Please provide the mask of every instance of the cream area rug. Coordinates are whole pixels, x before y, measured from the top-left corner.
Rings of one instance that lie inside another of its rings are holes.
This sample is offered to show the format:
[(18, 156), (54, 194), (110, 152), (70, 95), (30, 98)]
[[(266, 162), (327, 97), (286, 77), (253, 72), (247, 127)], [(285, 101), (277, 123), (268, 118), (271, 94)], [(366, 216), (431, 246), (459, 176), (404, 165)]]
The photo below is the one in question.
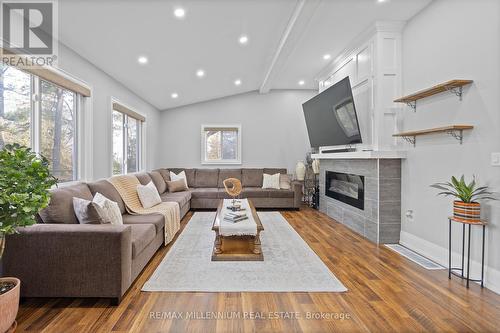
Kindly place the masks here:
[(288, 223), (279, 212), (262, 212), (258, 213), (264, 228), (260, 235), (264, 257), (264, 261), (237, 262), (211, 261), (211, 257), (215, 235), (211, 229), (216, 212), (196, 212), (156, 270), (143, 287), (142, 291), (178, 291), (207, 292), (343, 292), (347, 290), (344, 286), (332, 273), (315, 253)]

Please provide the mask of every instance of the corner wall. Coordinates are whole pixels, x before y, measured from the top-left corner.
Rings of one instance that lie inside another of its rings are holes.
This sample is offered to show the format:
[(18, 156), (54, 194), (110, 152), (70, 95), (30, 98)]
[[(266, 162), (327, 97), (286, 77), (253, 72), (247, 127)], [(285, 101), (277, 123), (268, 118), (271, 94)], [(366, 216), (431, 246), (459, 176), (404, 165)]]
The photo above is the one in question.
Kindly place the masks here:
[[(436, 197), (436, 191), (428, 186), (433, 183), (447, 180), (453, 175), (458, 176), (465, 174), (469, 179), (475, 174), (479, 183), (490, 185), (493, 191), (500, 192), (500, 167), (490, 166), (490, 153), (500, 151), (500, 55), (499, 51), (500, 37), (500, 5), (497, 0), (438, 0), (433, 2), (409, 22), (403, 32), (403, 93), (407, 94), (452, 79), (472, 79), (475, 83), (465, 88), (462, 103), (455, 95), (446, 93), (418, 101), (416, 114), (405, 107), (400, 114), (404, 130), (429, 128), (455, 124), (473, 124), (475, 129), (465, 134), (463, 145), (448, 135), (431, 135), (417, 138), (416, 148), (401, 142), (400, 147), (408, 150), (408, 158), (402, 163), (402, 224), (401, 243), (447, 266), (448, 228), (447, 217), (451, 215), (452, 199)], [(482, 215), (490, 221), (486, 238), (486, 253), (487, 257), (486, 286), (500, 293), (500, 201), (484, 203)], [(480, 229), (473, 228), (472, 241), (472, 258), (475, 262), (472, 266), (474, 278), (480, 274), (479, 268), (481, 243)], [(459, 227), (455, 226), (454, 240), (456, 245), (461, 242)], [(414, 220), (408, 220), (405, 215), (407, 210), (414, 210)], [(454, 250), (457, 254), (462, 250), (458, 245)]]
[[(159, 153), (159, 165), (165, 167), (199, 167), (216, 168), (263, 167), (286, 167), (289, 173), (293, 173), (298, 160), (305, 160), (305, 155), (310, 149), (308, 137), (301, 104), (314, 96), (317, 92), (306, 90), (279, 90), (264, 94), (252, 92), (163, 111), (160, 118), (160, 134), (158, 139)], [(219, 165), (201, 166), (201, 124), (234, 124), (239, 122), (242, 126), (242, 165)]]

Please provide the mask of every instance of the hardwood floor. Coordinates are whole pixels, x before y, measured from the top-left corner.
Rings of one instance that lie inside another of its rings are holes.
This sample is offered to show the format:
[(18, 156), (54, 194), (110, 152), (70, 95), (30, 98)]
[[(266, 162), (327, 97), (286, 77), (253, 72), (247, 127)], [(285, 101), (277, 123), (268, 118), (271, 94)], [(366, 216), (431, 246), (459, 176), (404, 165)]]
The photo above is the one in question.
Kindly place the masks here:
[[(500, 332), (500, 296), (475, 284), (467, 291), (463, 282), (456, 279), (448, 280), (447, 271), (428, 271), (382, 246), (375, 245), (319, 212), (306, 208), (300, 211), (283, 211), (283, 215), (288, 221), (348, 289), (346, 293), (249, 293), (139, 292), (141, 288), (171, 247), (161, 248), (135, 282), (119, 306), (113, 307), (107, 299), (27, 299), (21, 306), (17, 320), (19, 324), (17, 332), (29, 331), (60, 332), (263, 332), (330, 332), (335, 331), (390, 332), (440, 331), (453, 332)], [(206, 319), (202, 317), (213, 316), (216, 311), (224, 312), (228, 318)], [(306, 318), (307, 313), (323, 314), (332, 318)], [(182, 228), (187, 224), (192, 212), (183, 219)], [(198, 318), (185, 319), (187, 315), (194, 313)], [(259, 318), (243, 318), (245, 313)], [(299, 318), (294, 318), (292, 313), (298, 312)], [(270, 311), (275, 318), (269, 318)]]

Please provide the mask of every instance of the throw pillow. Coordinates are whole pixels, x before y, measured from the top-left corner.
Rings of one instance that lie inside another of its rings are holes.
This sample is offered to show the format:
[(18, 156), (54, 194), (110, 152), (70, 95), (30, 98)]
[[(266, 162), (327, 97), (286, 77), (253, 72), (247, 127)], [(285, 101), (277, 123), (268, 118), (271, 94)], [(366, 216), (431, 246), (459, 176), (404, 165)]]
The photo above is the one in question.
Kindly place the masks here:
[(283, 189), (287, 190), (291, 189), (291, 176), (287, 174), (280, 174), (280, 188)]
[(160, 194), (164, 193), (167, 189), (166, 181), (164, 179), (161, 174), (157, 171), (151, 171), (149, 174), (151, 178), (159, 193)]
[(95, 203), (96, 207), (104, 221), (103, 223), (110, 223), (114, 225), (122, 225), (123, 223), (122, 215), (118, 203), (115, 202), (109, 199), (97, 191), (93, 199), (93, 203)]
[(180, 179), (178, 180), (172, 181), (168, 181), (167, 184), (169, 192), (173, 192), (171, 193), (177, 192), (184, 191), (188, 189), (184, 179)]
[(73, 197), (73, 206), (74, 212), (80, 224), (99, 224), (104, 223), (102, 217), (99, 213), (98, 209), (96, 209), (96, 205), (91, 201), (75, 197)]
[(153, 182), (151, 181), (146, 185), (137, 185), (137, 192), (141, 203), (144, 208), (150, 208), (160, 203), (161, 203), (161, 199), (157, 189)]
[(178, 174), (176, 174), (171, 171), (170, 170), (170, 175), (171, 181), (175, 181), (181, 179), (183, 179), (185, 184), (186, 189), (188, 189), (187, 179), (186, 176), (185, 171), (183, 171)]
[(263, 184), (262, 188), (264, 189), (268, 188), (273, 189), (280, 189), (280, 175), (281, 174), (277, 173), (273, 175), (265, 174), (264, 172), (263, 177)]

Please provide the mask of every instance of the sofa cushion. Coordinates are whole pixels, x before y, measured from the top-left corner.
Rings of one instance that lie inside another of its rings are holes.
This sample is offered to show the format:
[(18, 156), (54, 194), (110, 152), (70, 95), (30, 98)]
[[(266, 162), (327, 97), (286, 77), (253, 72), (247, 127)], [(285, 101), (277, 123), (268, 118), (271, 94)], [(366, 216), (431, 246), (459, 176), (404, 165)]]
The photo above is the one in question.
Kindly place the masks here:
[(119, 194), (114, 187), (109, 181), (104, 179), (93, 182), (87, 184), (93, 196), (97, 193), (100, 193), (110, 200), (116, 202), (120, 208), (121, 214), (125, 213), (125, 205)]
[(149, 174), (149, 175), (157, 189), (159, 194), (161, 194), (165, 192), (167, 188), (167, 184), (162, 175), (157, 171), (151, 171)]
[(124, 225), (135, 224), (151, 224), (155, 226), (156, 235), (163, 230), (165, 224), (163, 215), (159, 214), (136, 215), (132, 215), (127, 213), (122, 216)]
[(218, 198), (218, 195), (219, 189), (215, 187), (213, 188), (196, 188), (190, 189), (191, 194), (193, 199), (194, 198)]
[(159, 169), (153, 170), (153, 171), (160, 173), (164, 180), (166, 182), (171, 180), (170, 177), (170, 171), (168, 169), (161, 168)]
[(277, 173), (283, 174), (287, 174), (287, 169), (285, 168), (264, 168), (263, 171), (263, 173), (269, 174), (273, 175)]
[(223, 181), (226, 179), (231, 178), (235, 178), (240, 180), (241, 182), (242, 178), (242, 170), (240, 169), (220, 169), (219, 172), (218, 187), (220, 188), (224, 188)]
[(268, 189), (264, 189), (260, 187), (243, 187), (243, 190), (241, 196), (244, 198), (250, 198), (254, 197), (265, 198), (269, 197), (269, 194), (270, 190)]
[(180, 179), (167, 182), (168, 191), (171, 193), (186, 191), (188, 190), (187, 185), (186, 187), (186, 182), (184, 178), (180, 178)]
[(195, 175), (195, 187), (200, 188), (217, 188), (219, 175), (219, 169), (197, 169)]
[(156, 235), (156, 230), (154, 225), (150, 224), (130, 224), (131, 230), (132, 252), (132, 257), (133, 259), (140, 255), (143, 250), (153, 241)]
[(175, 174), (179, 174), (181, 171), (185, 171), (186, 176), (188, 185), (188, 187), (194, 187), (195, 185), (195, 169), (174, 168), (168, 168), (168, 170), (175, 173)]
[(270, 198), (293, 198), (294, 196), (294, 191), (289, 189), (288, 190), (284, 189), (268, 189)]
[(150, 182), (153, 181), (147, 172), (142, 172), (140, 173), (136, 173), (134, 174), (142, 185), (146, 185)]
[[(228, 194), (225, 190), (225, 188), (219, 188), (218, 190), (218, 194), (217, 198), (222, 199), (232, 199), (233, 197)], [(242, 198), (242, 194), (241, 193), (238, 197), (238, 198)]]
[(263, 181), (263, 169), (242, 169), (242, 186), (245, 187), (262, 187)]
[(44, 223), (54, 223), (77, 224), (79, 223), (74, 211), (73, 204), (73, 197), (75, 197), (87, 200), (92, 201), (92, 194), (86, 183), (79, 183), (74, 185), (54, 189), (50, 191), (51, 195), (50, 202), (46, 208), (39, 212), (40, 217)]
[(168, 191), (160, 196), (163, 202), (177, 202), (181, 208), (182, 207), (185, 206), (190, 201), (192, 196), (190, 191), (183, 191), (181, 192), (170, 193)]

